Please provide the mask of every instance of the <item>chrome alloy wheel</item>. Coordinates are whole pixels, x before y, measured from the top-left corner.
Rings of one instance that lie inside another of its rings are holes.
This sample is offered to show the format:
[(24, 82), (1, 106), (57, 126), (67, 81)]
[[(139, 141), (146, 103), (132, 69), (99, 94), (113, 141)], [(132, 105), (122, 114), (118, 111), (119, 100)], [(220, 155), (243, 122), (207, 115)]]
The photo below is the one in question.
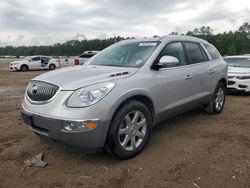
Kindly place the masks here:
[(225, 98), (225, 93), (223, 89), (221, 88), (219, 88), (216, 94), (215, 102), (215, 106), (216, 110), (220, 111), (223, 107), (224, 106)]
[(125, 116), (121, 122), (119, 129), (118, 138), (119, 136), (119, 142), (122, 148), (127, 151), (132, 151), (139, 147), (143, 141), (144, 138), (146, 134), (147, 128), (147, 123), (145, 117), (143, 113), (139, 111), (132, 111)]

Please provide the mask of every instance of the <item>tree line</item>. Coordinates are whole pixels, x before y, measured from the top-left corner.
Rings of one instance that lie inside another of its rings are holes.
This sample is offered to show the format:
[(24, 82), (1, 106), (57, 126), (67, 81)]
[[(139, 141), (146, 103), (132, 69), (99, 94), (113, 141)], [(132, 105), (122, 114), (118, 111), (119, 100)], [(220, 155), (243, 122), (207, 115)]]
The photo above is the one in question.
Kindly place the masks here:
[(203, 26), (199, 29), (197, 28), (192, 31), (187, 32), (186, 36), (187, 35), (194, 36), (205, 39), (206, 40), (217, 48), (222, 55), (233, 55), (250, 54), (250, 24), (246, 22), (241, 26), (240, 26), (238, 30), (234, 32), (230, 31), (217, 34), (213, 34), (213, 30), (212, 28), (208, 26), (208, 27)]
[(2, 55), (23, 56), (42, 55), (57, 56), (75, 56), (80, 54), (84, 51), (91, 50), (101, 50), (111, 45), (112, 44), (125, 39), (122, 37), (117, 36), (119, 37), (114, 37), (106, 39), (96, 39), (79, 41), (77, 40), (71, 40), (64, 43), (58, 43), (53, 45), (43, 46), (20, 46), (16, 47), (12, 46), (0, 47), (0, 56)]
[[(112, 44), (122, 40), (127, 39), (123, 37), (117, 36), (119, 37), (115, 37), (104, 39), (96, 39), (79, 41), (77, 40), (71, 40), (64, 43), (58, 43), (53, 45), (43, 46), (17, 46), (19, 47), (10, 46), (0, 47), (0, 56), (6, 55), (19, 56), (43, 55), (58, 56), (75, 56), (80, 54), (84, 51), (89, 50), (101, 50), (111, 45)], [(214, 34), (212, 28), (208, 26), (203, 26), (200, 28), (196, 28), (192, 31), (188, 31), (185, 35), (198, 37), (206, 40), (215, 46), (219, 50), (222, 55), (250, 54), (250, 23), (245, 23), (236, 31), (232, 31)], [(179, 34), (176, 32), (169, 33), (173, 35)]]

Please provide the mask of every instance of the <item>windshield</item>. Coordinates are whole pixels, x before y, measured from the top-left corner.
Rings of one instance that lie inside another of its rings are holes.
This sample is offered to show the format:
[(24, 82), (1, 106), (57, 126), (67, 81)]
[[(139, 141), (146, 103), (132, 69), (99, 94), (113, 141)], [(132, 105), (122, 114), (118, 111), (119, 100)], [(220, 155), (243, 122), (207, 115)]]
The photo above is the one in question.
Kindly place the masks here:
[(132, 67), (139, 67), (141, 66), (147, 61), (154, 51), (159, 44), (159, 42), (153, 42), (147, 41), (149, 42), (132, 42), (124, 44), (120, 44), (120, 43), (113, 45), (103, 51), (99, 54), (94, 57), (89, 63), (89, 64), (94, 65), (111, 66)]
[(235, 67), (237, 67), (250, 68), (250, 58), (226, 58), (224, 59), (228, 64), (228, 66)]
[(27, 61), (31, 59), (31, 56), (28, 56), (24, 58), (24, 60), (28, 60)]

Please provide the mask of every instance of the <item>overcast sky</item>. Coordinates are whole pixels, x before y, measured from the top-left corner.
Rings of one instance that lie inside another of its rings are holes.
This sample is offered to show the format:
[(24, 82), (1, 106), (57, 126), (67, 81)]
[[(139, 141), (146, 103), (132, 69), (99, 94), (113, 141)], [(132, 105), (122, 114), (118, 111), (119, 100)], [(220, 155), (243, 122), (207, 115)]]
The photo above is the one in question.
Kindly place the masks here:
[(176, 0), (38, 0), (0, 0), (0, 45), (38, 45), (53, 44), (59, 42), (64, 42), (73, 38), (78, 34), (83, 34), (88, 38), (105, 38), (119, 35), (121, 36), (140, 37), (158, 35), (166, 35), (173, 31), (175, 32), (184, 33), (195, 28), (203, 25), (212, 27), (215, 33), (232, 30), (236, 30), (244, 22), (250, 22), (250, 0)]

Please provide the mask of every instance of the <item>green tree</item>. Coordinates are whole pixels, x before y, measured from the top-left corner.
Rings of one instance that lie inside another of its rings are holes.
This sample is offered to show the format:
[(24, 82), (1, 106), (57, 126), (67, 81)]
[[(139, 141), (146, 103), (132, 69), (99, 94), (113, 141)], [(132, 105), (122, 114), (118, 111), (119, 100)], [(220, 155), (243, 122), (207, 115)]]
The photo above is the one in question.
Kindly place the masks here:
[(237, 55), (237, 52), (235, 47), (233, 43), (228, 50), (227, 53), (227, 55)]
[(241, 25), (240, 28), (237, 30), (240, 32), (246, 33), (249, 38), (250, 38), (250, 24), (248, 22), (244, 22), (246, 23), (243, 23), (242, 27)]

